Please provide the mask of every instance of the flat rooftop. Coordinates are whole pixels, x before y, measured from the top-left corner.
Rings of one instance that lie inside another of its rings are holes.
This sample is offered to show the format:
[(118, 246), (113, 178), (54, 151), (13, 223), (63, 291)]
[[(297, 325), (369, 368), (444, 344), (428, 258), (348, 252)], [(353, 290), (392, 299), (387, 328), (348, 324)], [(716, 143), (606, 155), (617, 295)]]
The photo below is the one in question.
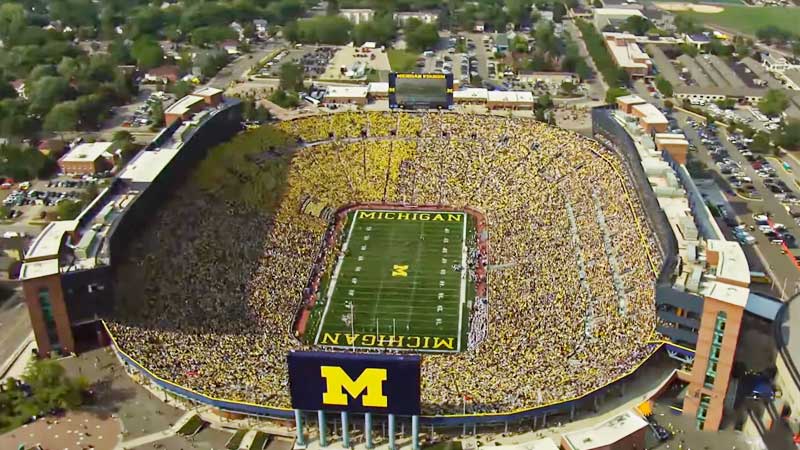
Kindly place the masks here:
[(628, 105), (633, 105), (647, 103), (644, 99), (637, 95), (633, 94), (622, 96), (617, 98), (617, 102), (619, 102)]
[(26, 260), (32, 259), (55, 258), (58, 256), (61, 243), (64, 234), (71, 231), (75, 230), (78, 224), (74, 219), (69, 221), (55, 221), (48, 224), (33, 241), (25, 256)]
[(703, 281), (700, 291), (701, 295), (723, 302), (738, 306), (743, 308), (746, 306), (750, 291), (748, 288), (745, 288), (726, 283), (714, 281)]
[(453, 95), (454, 99), (481, 100), (486, 100), (488, 96), (489, 91), (485, 88), (468, 88), (462, 90), (454, 91)]
[(224, 93), (221, 89), (220, 89), (208, 86), (209, 87), (203, 87), (193, 93), (192, 95), (193, 95), (206, 97)]
[(533, 94), (528, 91), (487, 91), (487, 101), (491, 102), (514, 103), (533, 103), (534, 101)]
[(59, 260), (56, 258), (41, 261), (29, 262), (24, 263), (21, 268), (19, 278), (23, 280), (38, 278), (46, 276), (54, 275), (59, 273)]
[(191, 108), (195, 106), (196, 104), (204, 102), (204, 98), (200, 96), (191, 94), (182, 98), (173, 104), (165, 110), (165, 114), (183, 115), (191, 111)]
[[(648, 68), (651, 66), (644, 62), (639, 62), (639, 60), (650, 61), (650, 56), (640, 48), (639, 44), (634, 41), (635, 36), (628, 33), (602, 33), (606, 42), (606, 46), (613, 54), (614, 59), (620, 67), (627, 68)], [(619, 39), (624, 39), (626, 42), (620, 42)]]
[(111, 157), (110, 150), (113, 145), (113, 142), (101, 141), (102, 142), (84, 143), (78, 145), (59, 159), (62, 162), (93, 162), (102, 157), (105, 153), (109, 153), (108, 157)]
[(388, 93), (389, 87), (389, 82), (371, 82), (368, 86), (368, 93)]
[(669, 123), (665, 115), (655, 106), (649, 103), (645, 103), (641, 104), (633, 105), (633, 109), (641, 114), (644, 121), (650, 124), (665, 124)]
[(646, 421), (637, 414), (632, 411), (627, 411), (592, 427), (564, 434), (563, 439), (568, 443), (570, 450), (592, 450), (610, 446), (626, 437), (643, 428), (648, 426)]
[(707, 240), (707, 249), (711, 251), (718, 251), (720, 256), (716, 271), (718, 277), (734, 281), (740, 282), (746, 285), (750, 284), (750, 269), (743, 250), (737, 242), (722, 240)]
[(365, 98), (367, 95), (369, 90), (368, 86), (328, 86), (326, 92), (325, 96), (335, 98)]

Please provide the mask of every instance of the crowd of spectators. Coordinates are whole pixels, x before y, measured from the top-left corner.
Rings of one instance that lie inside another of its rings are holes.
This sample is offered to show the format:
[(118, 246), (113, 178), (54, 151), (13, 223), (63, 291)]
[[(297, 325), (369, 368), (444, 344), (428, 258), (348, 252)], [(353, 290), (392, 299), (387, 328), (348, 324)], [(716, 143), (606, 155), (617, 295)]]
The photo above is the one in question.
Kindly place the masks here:
[(459, 354), (425, 354), (422, 365), (422, 401), (425, 414), (460, 413), (464, 397), (468, 397), (467, 412), (498, 412), (533, 407), (582, 396), (630, 372), (654, 351), (655, 315), (654, 284), (661, 256), (618, 157), (592, 140), (530, 119), (449, 113), (344, 113), (310, 117), (279, 123), (277, 127), (297, 137), (298, 147), (294, 152), (283, 201), (275, 214), (244, 212), (233, 202), (218, 202), (188, 185), (172, 196), (132, 247), (127, 262), (118, 269), (117, 309), (108, 323), (119, 347), (158, 376), (213, 397), (280, 407), (289, 407), (286, 352), (305, 347), (291, 335), (292, 324), (328, 223), (321, 219), (301, 212), (299, 206), (309, 196), (334, 206), (355, 202), (398, 202), (475, 208), (485, 215), (490, 250), (488, 294), (480, 308), (482, 342)]

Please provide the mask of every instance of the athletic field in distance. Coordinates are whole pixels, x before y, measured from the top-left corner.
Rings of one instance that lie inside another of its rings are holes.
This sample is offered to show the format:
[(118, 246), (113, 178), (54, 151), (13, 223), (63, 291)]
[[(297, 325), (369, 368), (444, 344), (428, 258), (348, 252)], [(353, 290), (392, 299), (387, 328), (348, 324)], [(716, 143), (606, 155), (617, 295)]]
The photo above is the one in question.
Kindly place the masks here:
[(466, 347), (465, 341), (467, 317), (466, 302), (468, 283), (466, 272), (459, 269), (466, 265), (465, 243), (468, 235), (472, 236), (470, 216), (462, 211), (409, 211), (360, 209), (349, 213), (343, 228), (344, 240), (341, 255), (335, 262), (333, 272), (320, 297), (322, 312), (313, 336), (315, 345), (331, 347), (362, 349), (378, 348), (441, 352), (458, 352)]

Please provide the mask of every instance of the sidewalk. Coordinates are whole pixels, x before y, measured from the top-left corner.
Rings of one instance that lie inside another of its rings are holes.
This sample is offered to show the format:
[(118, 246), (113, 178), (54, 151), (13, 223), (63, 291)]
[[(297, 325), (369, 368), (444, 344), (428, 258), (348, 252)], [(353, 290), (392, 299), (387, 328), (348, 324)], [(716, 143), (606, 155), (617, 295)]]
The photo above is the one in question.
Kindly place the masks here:
[(0, 381), (3, 381), (10, 377), (20, 379), (28, 363), (33, 357), (32, 351), (36, 346), (33, 333), (32, 331), (25, 340), (14, 352), (10, 358), (0, 364)]

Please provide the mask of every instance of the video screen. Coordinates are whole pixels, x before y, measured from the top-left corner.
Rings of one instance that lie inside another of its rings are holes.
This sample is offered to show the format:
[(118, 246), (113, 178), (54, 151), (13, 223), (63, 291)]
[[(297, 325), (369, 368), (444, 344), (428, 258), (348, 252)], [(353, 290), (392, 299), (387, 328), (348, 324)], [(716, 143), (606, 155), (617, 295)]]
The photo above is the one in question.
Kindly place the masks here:
[(451, 74), (404, 74), (400, 73), (390, 76), (389, 92), (390, 96), (390, 107), (397, 108), (412, 109), (450, 108), (452, 104), (453, 79)]

